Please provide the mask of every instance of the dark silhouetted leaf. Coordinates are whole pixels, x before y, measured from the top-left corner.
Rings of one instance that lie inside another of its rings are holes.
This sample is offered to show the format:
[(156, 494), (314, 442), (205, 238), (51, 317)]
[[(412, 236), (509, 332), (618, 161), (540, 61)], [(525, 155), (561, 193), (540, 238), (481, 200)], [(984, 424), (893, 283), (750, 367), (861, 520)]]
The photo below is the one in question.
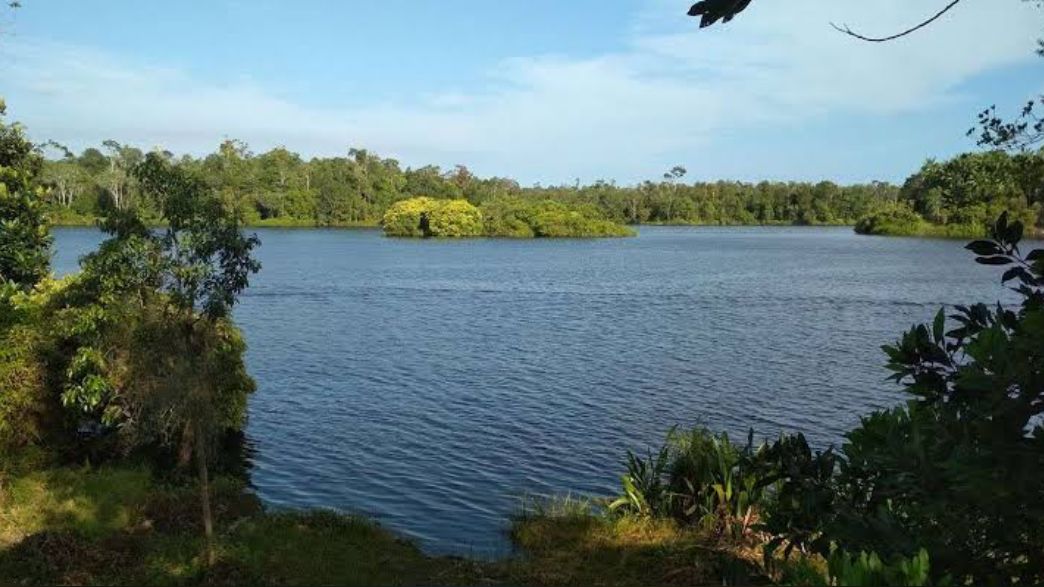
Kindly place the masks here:
[(1013, 262), (1010, 258), (1003, 256), (992, 256), (990, 257), (980, 257), (976, 258), (976, 262), (980, 264), (985, 265), (999, 266), (1011, 264)]
[(1003, 252), (1002, 248), (994, 241), (981, 240), (977, 240), (966, 245), (965, 249), (969, 250), (978, 255), (985, 256), (1002, 254)]

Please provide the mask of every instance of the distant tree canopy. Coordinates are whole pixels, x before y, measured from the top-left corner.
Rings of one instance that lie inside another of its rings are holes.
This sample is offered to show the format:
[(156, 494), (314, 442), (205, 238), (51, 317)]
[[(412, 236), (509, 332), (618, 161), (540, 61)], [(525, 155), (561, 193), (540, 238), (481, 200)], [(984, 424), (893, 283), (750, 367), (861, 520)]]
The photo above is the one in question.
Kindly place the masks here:
[[(298, 154), (281, 147), (256, 155), (241, 141), (226, 141), (212, 154), (199, 158), (156, 152), (156, 156), (198, 178), (202, 185), (246, 224), (319, 226), (378, 225), (395, 202), (421, 197), (439, 200), (465, 200), (475, 206), (507, 198), (533, 204), (550, 200), (571, 208), (586, 207), (597, 212), (586, 215), (618, 223), (708, 224), (715, 225), (770, 224), (850, 224), (896, 200), (899, 188), (880, 182), (846, 186), (831, 183), (777, 182), (746, 183), (729, 181), (682, 183), (686, 168), (674, 165), (657, 180), (626, 187), (602, 180), (588, 185), (523, 187), (515, 180), (500, 177), (480, 178), (462, 165), (446, 171), (435, 166), (403, 169), (398, 162), (361, 149), (351, 149), (346, 157), (304, 159)], [(77, 155), (58, 149), (59, 158), (43, 162), (42, 181), (47, 188), (48, 212), (57, 224), (85, 224), (120, 211), (134, 210), (154, 221), (161, 215), (154, 198), (144, 197), (142, 181), (130, 171), (147, 157), (141, 150), (109, 140), (101, 148), (87, 148)], [(496, 227), (496, 233), (527, 232), (520, 225)], [(528, 205), (514, 204), (510, 216), (518, 217)]]
[(929, 161), (903, 184), (897, 205), (868, 216), (857, 225), (857, 231), (870, 234), (936, 234), (950, 236), (984, 236), (1000, 214), (1006, 212), (1032, 230), (1044, 230), (1044, 153), (1009, 153), (1002, 151), (963, 154), (945, 162)]

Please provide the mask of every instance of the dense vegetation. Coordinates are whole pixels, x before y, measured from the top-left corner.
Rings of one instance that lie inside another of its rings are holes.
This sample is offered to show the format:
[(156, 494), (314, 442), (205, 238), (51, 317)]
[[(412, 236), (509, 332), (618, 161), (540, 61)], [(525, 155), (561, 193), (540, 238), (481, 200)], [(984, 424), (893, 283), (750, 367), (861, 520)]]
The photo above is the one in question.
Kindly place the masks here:
[[(1044, 227), (1044, 156), (1040, 152), (1011, 154), (1000, 151), (964, 154), (945, 162), (929, 161), (900, 188), (881, 183), (841, 186), (831, 183), (725, 182), (685, 184), (683, 167), (674, 168), (660, 181), (625, 187), (600, 181), (586, 186), (521, 187), (515, 180), (477, 177), (461, 165), (446, 173), (434, 166), (402, 170), (398, 162), (353, 148), (348, 157), (304, 159), (281, 147), (256, 156), (240, 141), (225, 141), (215, 153), (202, 158), (162, 156), (198, 178), (247, 224), (282, 226), (375, 226), (411, 206), (403, 202), (425, 197), (437, 217), (442, 211), (472, 214), (462, 203), (445, 208), (436, 202), (461, 200), (481, 210), (484, 221), (478, 233), (463, 225), (464, 236), (602, 236), (622, 233), (599, 220), (619, 224), (770, 225), (854, 225), (864, 234), (975, 237), (986, 235), (989, 223), (1004, 211), (1022, 220), (1031, 232)], [(102, 149), (88, 148), (77, 156), (61, 148), (62, 158), (40, 161), (46, 209), (58, 224), (90, 224), (114, 210), (138, 209), (144, 219), (158, 223), (159, 211), (152, 208), (131, 170), (146, 157), (141, 150), (108, 140)], [(397, 225), (388, 233), (403, 236), (424, 231), (415, 226), (407, 230)], [(567, 217), (575, 211), (593, 222), (581, 227)]]
[[(706, 543), (739, 552), (752, 548), (762, 553), (762, 572), (788, 583), (859, 585), (1004, 584), (1039, 584), (1044, 581), (1044, 359), (1044, 248), (1023, 255), (1019, 246), (1024, 227), (1004, 214), (990, 230), (991, 238), (968, 244), (979, 263), (1007, 268), (1002, 278), (1023, 298), (1019, 307), (956, 306), (948, 319), (941, 309), (932, 324), (913, 327), (896, 344), (884, 347), (893, 379), (901, 384), (911, 399), (905, 405), (867, 415), (847, 436), (841, 450), (814, 451), (800, 433), (755, 447), (753, 435), (741, 446), (703, 429), (671, 434), (665, 446), (647, 457), (629, 456), (621, 496), (595, 517), (638, 517), (671, 521), (682, 535), (696, 534)], [(545, 516), (539, 523), (555, 524)]]
[(997, 151), (964, 154), (944, 162), (930, 161), (906, 181), (899, 193), (898, 202), (864, 218), (857, 224), (856, 231), (867, 234), (977, 237), (987, 235), (991, 223), (1003, 212), (1020, 219), (1031, 232), (1044, 230), (1044, 152), (1022, 152), (1013, 154)]
[(111, 212), (102, 227), (111, 237), (82, 259), (82, 273), (58, 280), (48, 276), (50, 238), (44, 218), (39, 212), (40, 155), (18, 127), (0, 122), (0, 177), (5, 179), (0, 195), (0, 345), (0, 455), (6, 463), (14, 453), (36, 447), (59, 459), (102, 461), (128, 455), (166, 455), (183, 464), (195, 463), (201, 486), (201, 511), (210, 559), (213, 533), (208, 484), (210, 454), (226, 437), (242, 430), (246, 415), (246, 397), (255, 387), (242, 362), (245, 344), (227, 314), (259, 265), (250, 256), (258, 240), (242, 236), (236, 219), (199, 178), (151, 153), (128, 170), (139, 186), (141, 197), (156, 213), (165, 228), (151, 231), (133, 208)]
[[(165, 156), (200, 179), (249, 225), (342, 226), (378, 224), (396, 201), (424, 197), (441, 200), (466, 200), (473, 205), (499, 209), (533, 207), (545, 210), (502, 212), (508, 216), (539, 214), (552, 207), (547, 201), (582, 210), (586, 216), (627, 224), (649, 223), (727, 225), (826, 224), (849, 225), (897, 198), (898, 188), (885, 184), (839, 186), (833, 183), (726, 182), (682, 184), (685, 170), (677, 166), (661, 180), (626, 188), (602, 181), (586, 186), (521, 187), (516, 181), (502, 178), (478, 178), (462, 165), (446, 172), (434, 166), (403, 170), (398, 162), (353, 148), (347, 157), (305, 159), (281, 147), (256, 156), (240, 141), (225, 141), (214, 154), (201, 158)], [(146, 156), (141, 150), (108, 140), (102, 149), (89, 148), (77, 155), (59, 148), (60, 158), (44, 162), (43, 184), (50, 188), (47, 197), (48, 209), (57, 223), (87, 224), (115, 209), (141, 208), (145, 217), (155, 216), (131, 170)], [(505, 218), (506, 226), (487, 227), (487, 233), (524, 237), (528, 233), (515, 218)]]
[(633, 236), (633, 230), (604, 218), (599, 209), (590, 205), (572, 206), (551, 200), (539, 200), (516, 197), (499, 197), (486, 201), (478, 208), (466, 200), (419, 197), (397, 202), (385, 213), (382, 224), (387, 235), (402, 237), (432, 237), (455, 238), (482, 236), (520, 238), (544, 238)]

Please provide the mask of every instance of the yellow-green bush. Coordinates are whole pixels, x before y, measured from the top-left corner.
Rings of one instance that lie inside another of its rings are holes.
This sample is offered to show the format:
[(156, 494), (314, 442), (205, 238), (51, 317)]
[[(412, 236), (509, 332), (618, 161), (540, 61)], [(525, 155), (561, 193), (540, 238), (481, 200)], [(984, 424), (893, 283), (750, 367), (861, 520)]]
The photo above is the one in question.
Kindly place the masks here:
[(483, 236), (483, 221), (481, 212), (472, 204), (464, 200), (435, 200), (427, 213), (428, 236), (457, 238)]
[(464, 200), (441, 200), (425, 197), (418, 197), (398, 202), (392, 205), (384, 216), (383, 225), (386, 234), (390, 236), (415, 237), (433, 237), (456, 238), (481, 236), (483, 232), (482, 216), (478, 208)]
[(531, 200), (520, 198), (496, 198), (483, 203), (481, 209), (464, 200), (443, 200), (421, 197), (396, 202), (386, 213), (383, 222), (385, 233), (390, 236), (419, 237), (447, 237), (454, 238), (483, 236), (517, 238), (578, 238), (634, 236), (631, 229), (607, 219), (597, 207), (590, 205), (572, 206), (547, 199)]
[(389, 236), (412, 237), (422, 237), (429, 236), (427, 226), (428, 214), (436, 202), (431, 198), (419, 197), (400, 201), (392, 205), (385, 214), (382, 222), (385, 233)]

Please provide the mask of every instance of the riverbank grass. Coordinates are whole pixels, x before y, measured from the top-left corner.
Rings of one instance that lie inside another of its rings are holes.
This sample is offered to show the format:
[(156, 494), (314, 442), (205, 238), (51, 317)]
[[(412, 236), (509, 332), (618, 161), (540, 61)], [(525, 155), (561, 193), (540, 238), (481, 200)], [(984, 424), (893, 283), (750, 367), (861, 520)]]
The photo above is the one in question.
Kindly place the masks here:
[(425, 556), (417, 547), (364, 518), (322, 511), (265, 513), (257, 499), (238, 482), (228, 479), (216, 480), (213, 495), (218, 537), (218, 563), (208, 568), (201, 557), (203, 545), (200, 533), (198, 493), (196, 487), (164, 484), (143, 467), (54, 467), (24, 472), (5, 472), (0, 493), (0, 576), (17, 584), (154, 585), (232, 584), (337, 585), (471, 585), (491, 583), (492, 566), (451, 558)]
[(680, 526), (672, 520), (661, 518), (607, 515), (599, 501), (565, 498), (528, 506), (512, 522), (511, 539), (523, 555), (510, 574), (525, 584), (544, 585), (603, 585), (626, 586), (664, 585), (768, 584), (758, 567), (757, 553), (752, 549), (725, 545), (696, 528)]
[(614, 586), (720, 584), (724, 578), (739, 584), (759, 583), (756, 566), (744, 552), (718, 548), (695, 531), (681, 528), (669, 521), (603, 515), (597, 502), (566, 499), (527, 508), (512, 521), (511, 535), (519, 554), (495, 562), (425, 555), (417, 546), (365, 518), (326, 511), (266, 512), (255, 496), (238, 481), (220, 477), (213, 484), (217, 563), (209, 567), (204, 562), (199, 517), (198, 489), (190, 484), (159, 479), (144, 466), (40, 466), (0, 471), (0, 576), (17, 584), (145, 585), (252, 584), (307, 585), (455, 585)]

